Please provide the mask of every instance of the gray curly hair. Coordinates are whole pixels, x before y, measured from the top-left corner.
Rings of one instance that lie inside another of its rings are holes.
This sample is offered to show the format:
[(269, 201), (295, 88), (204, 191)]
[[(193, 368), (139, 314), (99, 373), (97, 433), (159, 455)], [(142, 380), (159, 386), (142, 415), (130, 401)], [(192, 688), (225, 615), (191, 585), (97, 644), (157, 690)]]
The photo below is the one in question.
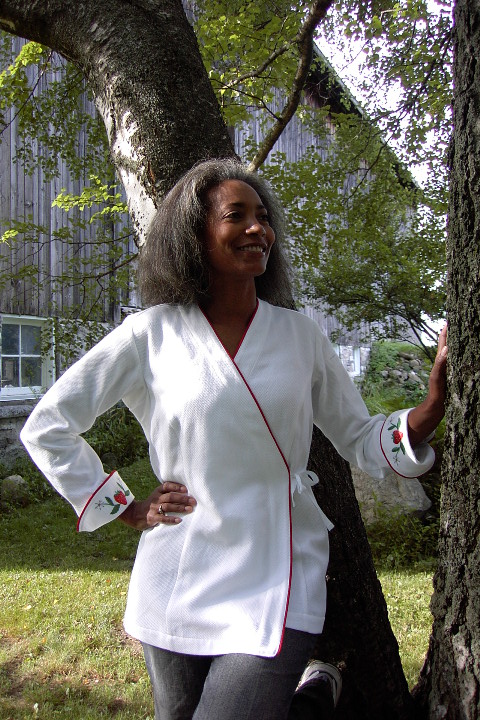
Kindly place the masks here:
[(163, 303), (188, 305), (208, 296), (209, 284), (209, 267), (202, 241), (208, 211), (207, 192), (227, 180), (240, 180), (250, 185), (258, 194), (269, 215), (270, 224), (275, 233), (276, 241), (272, 247), (265, 273), (255, 279), (257, 296), (275, 305), (292, 307), (292, 291), (290, 281), (290, 267), (284, 248), (284, 230), (283, 209), (267, 182), (251, 171), (238, 160), (229, 158), (206, 160), (196, 165), (182, 177), (165, 197), (152, 222), (139, 255), (138, 270), (139, 283), (142, 300), (147, 306)]

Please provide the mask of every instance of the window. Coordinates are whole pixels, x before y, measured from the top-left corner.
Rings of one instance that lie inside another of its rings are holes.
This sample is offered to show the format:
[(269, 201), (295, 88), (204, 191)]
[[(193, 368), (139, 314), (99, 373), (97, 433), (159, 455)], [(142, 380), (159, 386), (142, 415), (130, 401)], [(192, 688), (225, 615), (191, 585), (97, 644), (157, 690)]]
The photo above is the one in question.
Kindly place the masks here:
[(45, 321), (35, 318), (7, 316), (3, 315), (1, 319), (1, 381), (0, 400), (17, 399), (37, 396), (49, 383), (49, 365), (42, 357), (41, 353), (42, 327)]

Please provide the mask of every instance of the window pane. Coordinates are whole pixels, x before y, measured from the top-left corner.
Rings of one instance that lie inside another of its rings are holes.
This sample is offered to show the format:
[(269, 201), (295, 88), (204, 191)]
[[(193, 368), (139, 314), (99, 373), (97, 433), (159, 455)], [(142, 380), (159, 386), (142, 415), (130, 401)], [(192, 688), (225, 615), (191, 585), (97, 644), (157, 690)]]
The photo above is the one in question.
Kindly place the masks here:
[(1, 384), (2, 388), (11, 387), (19, 387), (19, 362), (18, 358), (7, 358), (3, 357), (2, 360), (2, 377)]
[(19, 354), (19, 325), (13, 325), (2, 323), (2, 354), (17, 355)]
[(22, 354), (32, 355), (40, 355), (41, 351), (41, 329), (39, 326), (29, 325), (21, 325), (21, 350)]
[(41, 386), (41, 358), (21, 358), (21, 383), (22, 387)]

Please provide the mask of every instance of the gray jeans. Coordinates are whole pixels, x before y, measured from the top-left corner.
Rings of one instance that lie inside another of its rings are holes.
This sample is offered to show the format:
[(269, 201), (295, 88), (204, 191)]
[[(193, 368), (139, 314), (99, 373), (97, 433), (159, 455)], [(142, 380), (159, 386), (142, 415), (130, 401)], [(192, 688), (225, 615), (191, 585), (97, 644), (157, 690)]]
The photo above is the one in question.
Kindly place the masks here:
[(217, 656), (200, 656), (180, 654), (143, 644), (145, 658), (153, 689), (156, 720), (301, 720), (323, 720), (331, 717), (333, 710), (333, 701), (328, 683), (321, 683), (320, 692), (305, 694), (295, 692), (300, 677), (311, 655), (317, 636), (287, 628), (280, 653), (274, 659), (242, 654), (229, 654)]

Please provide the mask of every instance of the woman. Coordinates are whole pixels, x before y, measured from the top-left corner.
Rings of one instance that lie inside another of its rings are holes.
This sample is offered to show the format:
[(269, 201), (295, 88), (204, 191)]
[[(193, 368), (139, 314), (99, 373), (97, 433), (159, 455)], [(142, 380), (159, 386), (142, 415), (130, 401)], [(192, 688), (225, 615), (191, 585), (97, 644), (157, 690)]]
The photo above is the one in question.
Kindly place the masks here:
[[(446, 351), (443, 331), (426, 401), (415, 409), (371, 418), (335, 353), (315, 323), (303, 315), (274, 305), (291, 300), (287, 265), (282, 248), (282, 211), (266, 183), (232, 159), (200, 163), (182, 178), (165, 199), (154, 220), (140, 258), (140, 281), (143, 299), (150, 308), (129, 318), (65, 373), (39, 403), (22, 431), (22, 439), (39, 467), (79, 513), (79, 530), (93, 530), (115, 517), (143, 531), (131, 579), (124, 622), (127, 631), (142, 642), (154, 692), (157, 720), (255, 718), (278, 720), (295, 717), (294, 691), (324, 622), (326, 599), (325, 576), (328, 560), (328, 532), (332, 526), (315, 502), (311, 487), (319, 479), (306, 469), (313, 423), (317, 424), (346, 459), (379, 478), (391, 468), (411, 478), (430, 469), (434, 453), (425, 442), (443, 415)], [(116, 472), (107, 477), (96, 454), (78, 435), (121, 397), (139, 420), (149, 441), (151, 463), (160, 485), (147, 500), (137, 501)]]

